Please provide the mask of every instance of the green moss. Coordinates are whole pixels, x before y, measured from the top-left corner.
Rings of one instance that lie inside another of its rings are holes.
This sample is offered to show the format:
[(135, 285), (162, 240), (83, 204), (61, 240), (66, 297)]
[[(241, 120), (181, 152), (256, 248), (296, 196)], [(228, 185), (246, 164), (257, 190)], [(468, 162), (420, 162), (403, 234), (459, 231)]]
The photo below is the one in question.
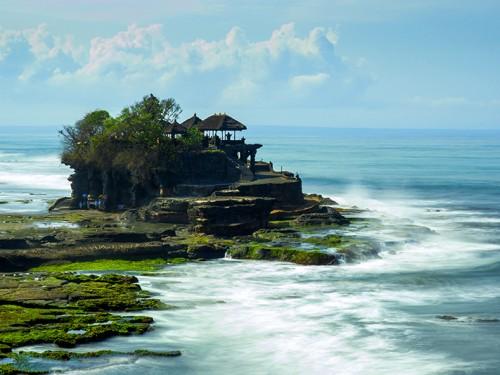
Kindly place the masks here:
[(294, 222), (294, 220), (270, 220), (268, 225), (270, 229), (274, 229), (289, 228), (293, 226)]
[(72, 352), (60, 350), (39, 352), (27, 351), (21, 351), (17, 353), (14, 353), (8, 357), (20, 362), (26, 358), (38, 358), (61, 361), (67, 361), (73, 359), (98, 358), (99, 357), (117, 355), (128, 355), (140, 357), (175, 357), (183, 355), (180, 351), (154, 351), (142, 349), (139, 349), (132, 352), (124, 352), (109, 350), (105, 350), (86, 352)]
[(149, 259), (134, 261), (115, 259), (103, 259), (85, 262), (75, 262), (60, 264), (43, 265), (32, 269), (29, 271), (36, 272), (55, 272), (78, 271), (136, 271), (145, 272), (158, 270), (169, 264), (178, 264), (182, 262), (179, 258), (171, 259), (158, 259)]
[(233, 258), (240, 259), (265, 260), (290, 262), (303, 265), (326, 265), (337, 264), (337, 259), (335, 255), (329, 254), (316, 250), (307, 250), (285, 247), (279, 247), (255, 243), (253, 244), (231, 248), (230, 254)]
[(298, 232), (292, 229), (286, 228), (279, 229), (261, 229), (253, 233), (253, 237), (259, 240), (266, 241), (292, 240), (294, 241), (301, 236)]
[(329, 247), (333, 247), (335, 248), (339, 246), (343, 243), (344, 239), (345, 238), (339, 235), (325, 235), (327, 236), (316, 237), (312, 237), (302, 238), (301, 241), (307, 243), (313, 244), (319, 246)]
[(187, 245), (189, 249), (191, 247), (195, 247), (203, 245), (218, 246), (229, 246), (234, 245), (235, 241), (230, 239), (224, 239), (216, 237), (211, 235), (207, 235), (194, 233), (186, 233), (186, 235), (182, 237), (176, 238), (172, 238), (172, 242), (185, 245)]
[(25, 375), (44, 374), (48, 374), (48, 372), (46, 371), (36, 371), (32, 370), (20, 369), (15, 366), (11, 364), (3, 364), (5, 365), (0, 365), (0, 374), (7, 375)]
[(133, 352), (134, 355), (144, 357), (148, 356), (159, 357), (175, 357), (180, 356), (183, 354), (179, 351), (169, 351), (159, 352), (147, 350), (143, 350), (141, 349)]
[(142, 334), (148, 330), (153, 321), (151, 317), (141, 316), (128, 317), (112, 314), (108, 311), (135, 311), (163, 307), (160, 301), (150, 298), (149, 293), (142, 291), (135, 277), (131, 276), (109, 274), (100, 276), (90, 275), (79, 275), (67, 273), (7, 275), (0, 278), (0, 344), (3, 353), (7, 353), (11, 348), (40, 343), (53, 343), (62, 347), (73, 347), (81, 343), (103, 340), (109, 337), (119, 335)]

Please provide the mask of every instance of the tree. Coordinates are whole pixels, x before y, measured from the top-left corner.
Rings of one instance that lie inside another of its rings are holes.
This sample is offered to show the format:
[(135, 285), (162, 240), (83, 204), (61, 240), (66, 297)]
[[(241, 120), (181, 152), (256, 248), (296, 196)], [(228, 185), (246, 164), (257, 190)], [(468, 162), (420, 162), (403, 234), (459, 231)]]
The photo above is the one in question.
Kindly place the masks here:
[(105, 111), (95, 111), (86, 115), (72, 127), (66, 127), (62, 130), (64, 149), (62, 157), (62, 162), (76, 169), (81, 168), (96, 168), (103, 171), (114, 169), (126, 170), (137, 183), (149, 179), (157, 168), (173, 169), (179, 166), (177, 162), (179, 152), (198, 148), (198, 135), (192, 134), (183, 142), (178, 143), (171, 139), (165, 132), (165, 128), (169, 122), (177, 120), (182, 108), (172, 98), (160, 100), (151, 94), (140, 101), (122, 110), (119, 116), (113, 118)]
[(109, 113), (104, 110), (95, 110), (95, 111), (88, 113), (73, 126), (65, 126), (60, 132), (63, 138), (63, 144), (62, 163), (75, 167), (86, 164), (91, 155), (92, 146), (91, 144), (93, 138), (102, 134), (105, 128), (105, 123), (110, 117)]

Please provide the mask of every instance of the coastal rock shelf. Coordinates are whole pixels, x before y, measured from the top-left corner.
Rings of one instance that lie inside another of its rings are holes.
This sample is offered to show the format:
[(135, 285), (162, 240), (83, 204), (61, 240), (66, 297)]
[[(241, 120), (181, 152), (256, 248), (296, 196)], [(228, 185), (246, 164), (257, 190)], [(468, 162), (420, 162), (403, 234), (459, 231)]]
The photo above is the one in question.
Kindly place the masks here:
[[(337, 264), (341, 261), (358, 259), (359, 242), (348, 239), (340, 246), (317, 242), (314, 248), (304, 248), (303, 244), (310, 245), (310, 239), (300, 237), (301, 231), (324, 233), (329, 229), (348, 225), (350, 221), (333, 208), (319, 205), (319, 199), (306, 197), (302, 206), (283, 207), (278, 211), (270, 212), (274, 203), (272, 198), (230, 197), (191, 198), (159, 198), (143, 209), (124, 213), (113, 213), (94, 210), (61, 210), (52, 212), (45, 216), (28, 217), (11, 215), (3, 217), (4, 233), (0, 235), (0, 272), (23, 271), (47, 264), (62, 264), (103, 260), (115, 260), (134, 261), (161, 259), (167, 263), (173, 260), (207, 260), (221, 258), (228, 254), (235, 258), (262, 259), (287, 261), (303, 264)], [(166, 223), (161, 220), (165, 215), (165, 210), (170, 212), (175, 209), (177, 218), (181, 209), (187, 211), (180, 216), (188, 215), (188, 223), (176, 222), (170, 216)], [(244, 246), (267, 241), (266, 250), (243, 251)], [(342, 253), (327, 257), (318, 257), (313, 251), (327, 252)], [(52, 221), (69, 223), (67, 226), (55, 228), (49, 227)], [(377, 251), (372, 249), (363, 253), (375, 255)], [(269, 221), (272, 216), (283, 218)], [(292, 253), (302, 255), (291, 257)]]
[(98, 341), (114, 336), (146, 333), (153, 321), (151, 317), (137, 315), (133, 316), (117, 315), (109, 313), (115, 311), (139, 311), (147, 309), (157, 309), (163, 306), (160, 301), (150, 298), (149, 294), (141, 289), (136, 278), (131, 276), (109, 274), (100, 276), (65, 273), (34, 273), (30, 274), (0, 274), (0, 344), (4, 353), (9, 352), (12, 348), (41, 343), (53, 343), (61, 347), (73, 347), (77, 344), (94, 341)]

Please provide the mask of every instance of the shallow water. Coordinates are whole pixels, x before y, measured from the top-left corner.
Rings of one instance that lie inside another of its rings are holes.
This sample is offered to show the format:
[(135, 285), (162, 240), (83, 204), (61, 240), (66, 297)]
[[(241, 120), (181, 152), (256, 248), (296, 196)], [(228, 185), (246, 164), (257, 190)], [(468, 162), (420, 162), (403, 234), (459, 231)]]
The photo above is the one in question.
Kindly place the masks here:
[[(289, 129), (253, 129), (246, 138), (264, 143), (261, 155), (266, 160), (273, 160), (276, 170), (282, 165), (302, 176), (305, 190), (330, 195), (342, 204), (370, 209), (362, 215), (373, 220), (358, 223), (346, 229), (347, 233), (371, 238), (381, 244), (380, 258), (338, 267), (306, 267), (283, 263), (225, 260), (169, 266), (156, 277), (141, 277), (142, 286), (177, 308), (152, 314), (157, 322), (155, 331), (139, 337), (117, 338), (102, 343), (83, 346), (77, 350), (108, 348), (127, 351), (143, 348), (158, 350), (182, 350), (183, 357), (162, 359), (120, 357), (49, 365), (73, 373), (130, 374), (140, 372), (151, 374), (178, 373), (298, 374), (313, 373), (357, 374), (497, 374), (500, 367), (500, 312), (500, 138), (499, 132)], [(54, 181), (66, 172), (50, 162), (36, 167)], [(0, 186), (0, 196), (32, 189), (7, 182)], [(38, 193), (54, 194), (67, 188), (62, 184), (47, 189), (36, 187)], [(29, 158), (29, 147), (4, 140), (13, 149), (25, 149)], [(456, 320), (437, 319), (438, 315), (454, 315)], [(57, 155), (57, 143), (52, 140), (53, 152)]]

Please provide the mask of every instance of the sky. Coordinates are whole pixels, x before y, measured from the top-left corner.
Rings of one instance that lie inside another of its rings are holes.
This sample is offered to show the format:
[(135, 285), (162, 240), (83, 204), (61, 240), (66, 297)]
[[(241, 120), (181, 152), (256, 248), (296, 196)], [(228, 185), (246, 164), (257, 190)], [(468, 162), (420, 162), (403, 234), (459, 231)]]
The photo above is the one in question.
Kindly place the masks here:
[(151, 92), (161, 98), (174, 97), (183, 109), (182, 120), (195, 112), (201, 117), (224, 111), (248, 125), (277, 126), (311, 126), (353, 128), (500, 128), (500, 3), (496, 0), (287, 0), (140, 0), (0, 0), (0, 126), (72, 124), (88, 112), (98, 108), (107, 109), (113, 115)]

